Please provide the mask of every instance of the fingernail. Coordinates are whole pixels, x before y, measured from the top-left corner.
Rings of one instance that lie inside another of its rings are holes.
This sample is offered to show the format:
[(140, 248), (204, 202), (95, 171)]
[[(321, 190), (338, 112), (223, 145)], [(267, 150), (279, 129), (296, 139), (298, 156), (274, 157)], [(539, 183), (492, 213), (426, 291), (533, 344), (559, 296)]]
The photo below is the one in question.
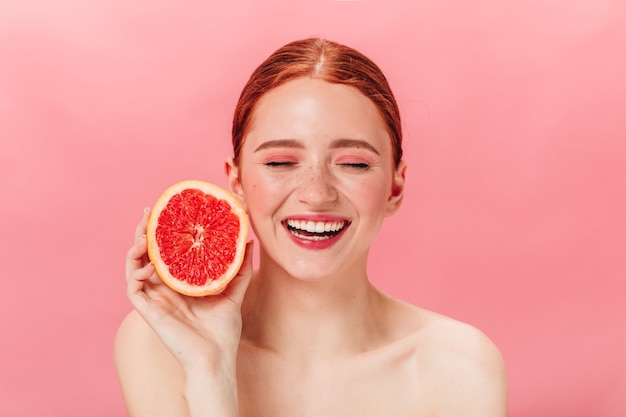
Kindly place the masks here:
[(140, 239), (146, 239), (146, 234), (142, 234), (140, 237)]
[(145, 207), (144, 209), (144, 213), (148, 213), (150, 211), (150, 207)]

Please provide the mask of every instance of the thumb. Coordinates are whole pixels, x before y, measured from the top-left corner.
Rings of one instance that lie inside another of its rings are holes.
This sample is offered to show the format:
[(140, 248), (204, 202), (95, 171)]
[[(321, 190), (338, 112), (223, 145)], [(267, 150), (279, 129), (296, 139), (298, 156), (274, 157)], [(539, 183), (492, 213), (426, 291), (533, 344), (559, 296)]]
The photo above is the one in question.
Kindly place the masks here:
[(240, 306), (253, 274), (253, 261), (254, 241), (250, 240), (246, 245), (245, 253), (241, 268), (233, 279), (228, 285), (222, 293), (222, 295), (231, 299), (237, 303)]

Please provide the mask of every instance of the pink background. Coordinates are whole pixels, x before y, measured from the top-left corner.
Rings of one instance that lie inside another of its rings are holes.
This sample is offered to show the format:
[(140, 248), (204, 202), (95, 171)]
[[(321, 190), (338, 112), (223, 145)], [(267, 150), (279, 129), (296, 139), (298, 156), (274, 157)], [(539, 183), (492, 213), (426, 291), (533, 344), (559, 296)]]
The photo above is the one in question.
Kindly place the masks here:
[(626, 8), (623, 1), (596, 0), (464, 1), (270, 1), (254, 2), (136, 1), (22, 0), (0, 5), (0, 253), (4, 286), (0, 294), (0, 406), (1, 416), (121, 416), (124, 410), (113, 367), (112, 342), (118, 324), (130, 308), (124, 293), (123, 259), (144, 206), (152, 204), (165, 187), (181, 179), (200, 178), (224, 185), (222, 162), (230, 153), (229, 122), (239, 91), (254, 67), (280, 44), (316, 34), (351, 45), (371, 56), (386, 72), (403, 111), (407, 158), (409, 165), (407, 198), (399, 214), (388, 220), (371, 259), (371, 276), (378, 285), (395, 296), (474, 324), (487, 333), (501, 349), (509, 368), (511, 417), (622, 417), (626, 415), (626, 256)]

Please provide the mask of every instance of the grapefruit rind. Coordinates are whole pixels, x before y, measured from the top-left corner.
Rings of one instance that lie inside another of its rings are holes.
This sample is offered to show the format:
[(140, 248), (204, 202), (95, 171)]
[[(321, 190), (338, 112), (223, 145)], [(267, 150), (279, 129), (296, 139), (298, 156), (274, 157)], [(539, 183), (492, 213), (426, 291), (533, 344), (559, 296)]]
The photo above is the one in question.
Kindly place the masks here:
[[(223, 291), (230, 282), (237, 274), (243, 262), (247, 240), (249, 225), (247, 214), (239, 200), (230, 192), (218, 186), (208, 182), (197, 180), (186, 180), (175, 184), (166, 189), (156, 202), (151, 212), (146, 232), (148, 257), (152, 263), (159, 278), (170, 288), (185, 295), (198, 297), (217, 294)], [(224, 200), (229, 204), (233, 213), (238, 217), (240, 224), (239, 232), (236, 242), (235, 257), (226, 271), (218, 278), (209, 281), (204, 285), (194, 285), (178, 279), (171, 274), (167, 266), (161, 257), (159, 246), (156, 239), (156, 231), (158, 224), (158, 217), (173, 196), (178, 194), (187, 189), (195, 189), (212, 196), (219, 200)]]

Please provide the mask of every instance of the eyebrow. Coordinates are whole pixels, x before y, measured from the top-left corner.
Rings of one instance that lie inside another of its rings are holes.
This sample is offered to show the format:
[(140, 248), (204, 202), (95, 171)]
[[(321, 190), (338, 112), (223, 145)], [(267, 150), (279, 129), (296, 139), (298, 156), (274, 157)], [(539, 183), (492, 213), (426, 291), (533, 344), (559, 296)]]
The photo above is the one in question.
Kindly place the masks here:
[(272, 140), (264, 142), (257, 147), (253, 152), (257, 152), (265, 149), (276, 148), (298, 148), (303, 149), (304, 145), (300, 142), (294, 139), (278, 139), (276, 140)]
[(331, 149), (346, 148), (364, 148), (374, 153), (375, 154), (380, 156), (380, 154), (375, 147), (368, 142), (363, 140), (353, 139), (337, 139), (331, 143), (330, 147)]
[[(378, 155), (380, 155), (376, 148), (366, 141), (362, 140), (342, 138), (334, 141), (330, 144), (330, 149), (349, 148), (364, 148)], [(304, 149), (305, 147), (301, 142), (295, 139), (278, 139), (264, 142), (257, 147), (253, 152), (257, 152), (265, 149), (276, 148), (291, 148)]]

